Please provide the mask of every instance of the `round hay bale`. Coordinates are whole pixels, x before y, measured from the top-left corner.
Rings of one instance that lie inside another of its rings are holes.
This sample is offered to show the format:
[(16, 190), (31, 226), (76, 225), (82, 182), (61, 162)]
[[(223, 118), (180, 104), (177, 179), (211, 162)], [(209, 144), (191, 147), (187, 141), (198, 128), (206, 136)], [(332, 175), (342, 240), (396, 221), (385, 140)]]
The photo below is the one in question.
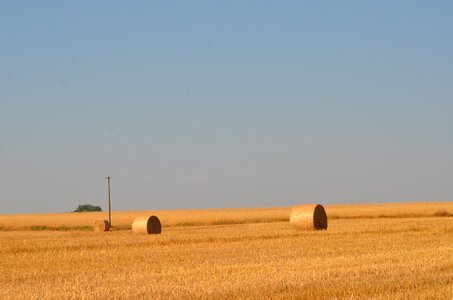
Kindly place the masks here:
[(290, 218), (290, 222), (299, 228), (305, 230), (326, 230), (328, 225), (326, 212), (323, 206), (319, 204), (308, 204), (306, 205), (301, 205), (293, 207), (291, 213)]
[(132, 227), (132, 229), (134, 233), (143, 234), (160, 234), (161, 232), (161, 224), (159, 219), (157, 216), (151, 215), (153, 216), (144, 216), (136, 217), (133, 222)]
[(98, 232), (102, 232), (109, 231), (111, 226), (110, 227), (110, 223), (106, 220), (96, 220), (93, 227), (94, 231)]

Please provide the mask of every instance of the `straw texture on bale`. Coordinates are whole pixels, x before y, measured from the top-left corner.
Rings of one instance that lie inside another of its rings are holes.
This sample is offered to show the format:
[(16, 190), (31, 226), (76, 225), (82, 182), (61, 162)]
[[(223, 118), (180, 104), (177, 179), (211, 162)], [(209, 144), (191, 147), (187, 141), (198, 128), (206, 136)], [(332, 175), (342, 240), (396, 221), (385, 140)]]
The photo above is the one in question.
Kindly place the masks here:
[(109, 231), (110, 229), (110, 223), (106, 220), (96, 220), (93, 227), (94, 231), (101, 232)]
[(325, 210), (323, 206), (319, 204), (308, 204), (306, 205), (301, 205), (293, 207), (291, 213), (290, 218), (290, 222), (299, 228), (305, 230), (327, 230), (327, 215)]
[(132, 229), (134, 233), (143, 234), (160, 234), (161, 232), (161, 224), (159, 219), (157, 216), (151, 215), (153, 216), (144, 216), (136, 217), (133, 222), (132, 227)]

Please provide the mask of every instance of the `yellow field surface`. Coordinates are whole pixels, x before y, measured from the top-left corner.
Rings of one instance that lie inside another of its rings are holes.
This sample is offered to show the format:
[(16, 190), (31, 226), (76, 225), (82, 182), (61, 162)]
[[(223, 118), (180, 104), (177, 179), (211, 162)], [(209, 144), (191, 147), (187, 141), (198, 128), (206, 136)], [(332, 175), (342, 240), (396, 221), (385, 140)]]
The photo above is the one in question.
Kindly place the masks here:
[[(264, 208), (242, 209), (216, 209), (194, 210), (165, 210), (143, 211), (116, 211), (112, 212), (112, 225), (118, 229), (130, 229), (133, 221), (135, 217), (140, 216), (154, 215), (158, 216), (163, 226), (217, 225), (222, 224), (252, 223), (285, 221), (289, 220), (290, 208), (285, 207), (283, 208)], [(98, 219), (108, 219), (108, 213), (88, 212), (90, 213), (66, 213), (44, 214), (1, 215), (0, 216), (0, 226), (3, 230), (26, 229), (35, 228), (39, 230), (42, 227), (46, 227), (58, 229), (61, 225), (70, 229), (78, 229), (78, 227), (91, 226)]]
[[(112, 211), (112, 225), (117, 229), (130, 229), (134, 218), (143, 215), (157, 215), (164, 226), (215, 225), (288, 221), (291, 207), (276, 207), (272, 208), (219, 209), (189, 210), (165, 210), (143, 211)], [(346, 205), (325, 205), (329, 219), (362, 218), (374, 218), (389, 217), (393, 218), (406, 217), (424, 217), (440, 215), (453, 215), (453, 201), (448, 202), (423, 202), (376, 204)], [(100, 213), (94, 212), (88, 213), (65, 213), (41, 214), (0, 215), (0, 230), (27, 230), (60, 229), (64, 230), (71, 229), (89, 229), (97, 219), (107, 219), (109, 215), (105, 212)]]
[(298, 231), (288, 222), (172, 227), (164, 228), (161, 235), (136, 235), (127, 230), (98, 233), (87, 231), (0, 231), (0, 299), (108, 299), (113, 298), (200, 299), (265, 298), (308, 299), (453, 299), (453, 218), (449, 217), (417, 218), (332, 219), (327, 231), (310, 232)]

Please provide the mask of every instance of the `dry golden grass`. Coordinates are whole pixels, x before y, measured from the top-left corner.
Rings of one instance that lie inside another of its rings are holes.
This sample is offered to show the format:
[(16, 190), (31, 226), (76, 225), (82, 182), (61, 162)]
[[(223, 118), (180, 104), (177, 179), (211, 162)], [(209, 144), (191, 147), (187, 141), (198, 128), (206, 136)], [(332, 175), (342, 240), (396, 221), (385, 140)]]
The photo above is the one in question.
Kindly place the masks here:
[[(137, 236), (126, 230), (102, 233), (74, 231), (68, 229), (91, 229), (94, 220), (105, 217), (105, 213), (74, 213), (31, 215), (0, 215), (0, 226), (4, 231), (0, 233), (0, 299), (19, 298), (175, 298), (285, 298), (318, 299), (350, 298), (403, 299), (453, 299), (453, 218), (448, 217), (453, 211), (453, 202), (325, 206), (330, 219), (328, 232), (301, 232), (288, 223), (290, 207), (251, 209), (224, 209), (172, 211), (113, 212), (113, 223), (116, 228), (128, 229), (137, 215), (156, 214), (166, 227), (160, 236)], [(30, 229), (64, 229), (64, 232), (42, 231), (16, 231)]]
[[(222, 209), (184, 210), (125, 211), (113, 211), (112, 216), (113, 229), (130, 229), (134, 218), (143, 215), (156, 215), (160, 220), (163, 227), (176, 226), (233, 224), (257, 223), (289, 221), (291, 207), (275, 207), (271, 208)], [(437, 214), (453, 215), (453, 201), (448, 202), (423, 202), (380, 204), (342, 205), (325, 205), (329, 219), (362, 218), (376, 218), (389, 217), (393, 218), (408, 217), (431, 217)], [(109, 218), (106, 213), (89, 212), (91, 213), (65, 213), (41, 214), (0, 215), (0, 230), (59, 229), (63, 230), (74, 229), (90, 230), (96, 220)]]
[(207, 226), (165, 227), (161, 235), (134, 235), (131, 231), (125, 230), (102, 233), (75, 231), (9, 231), (0, 232), (0, 299), (59, 299), (73, 298), (96, 299), (116, 298), (213, 299), (247, 298), (318, 299), (453, 299), (453, 217), (431, 217), (423, 218), (331, 219), (328, 231), (309, 232), (297, 231), (289, 222)]
[(368, 204), (342, 205), (327, 205), (326, 210), (330, 219), (339, 218), (341, 219), (346, 218), (383, 218), (420, 217), (436, 216), (437, 213), (443, 211), (449, 216), (453, 216), (453, 201), (449, 201), (447, 202), (414, 202), (392, 203)]
[[(146, 215), (156, 215), (160, 220), (164, 227), (173, 226), (210, 225), (265, 222), (289, 220), (289, 216), (290, 208), (284, 207), (280, 208), (261, 208), (239, 209), (215, 209), (193, 210), (167, 210), (145, 211), (116, 211), (112, 212), (112, 224), (115, 229), (131, 229), (133, 221), (136, 217)], [(86, 227), (90, 228), (97, 219), (103, 219), (108, 218), (107, 213), (90, 212), (88, 213), (64, 213), (42, 214), (1, 215), (0, 216), (0, 227), (4, 230), (27, 230), (33, 227), (37, 229), (53, 228), (57, 229), (61, 227), (66, 228), (84, 229)]]

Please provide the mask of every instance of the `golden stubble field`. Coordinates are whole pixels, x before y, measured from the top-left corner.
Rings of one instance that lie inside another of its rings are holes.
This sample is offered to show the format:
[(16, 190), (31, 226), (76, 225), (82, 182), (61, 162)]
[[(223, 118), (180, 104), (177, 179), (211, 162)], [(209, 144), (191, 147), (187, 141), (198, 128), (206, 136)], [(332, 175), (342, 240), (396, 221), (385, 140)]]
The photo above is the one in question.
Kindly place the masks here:
[[(252, 223), (281, 222), (289, 221), (291, 207), (272, 207), (270, 208), (204, 209), (192, 210), (161, 210), (139, 211), (113, 211), (112, 216), (112, 223), (115, 229), (130, 229), (134, 218), (143, 215), (157, 215), (161, 221), (164, 227), (206, 225), (218, 225)], [(431, 217), (443, 212), (453, 217), (453, 201), (447, 202), (418, 202), (375, 204), (345, 205), (325, 205), (329, 219), (374, 218)], [(19, 230), (39, 230), (43, 229), (56, 230), (84, 230), (91, 229), (95, 221), (99, 219), (108, 219), (108, 212), (92, 212), (88, 213), (61, 213), (39, 214), (20, 214), (0, 215), (0, 231)]]
[[(149, 298), (178, 299), (207, 298), (211, 299), (250, 298), (348, 299), (453, 299), (453, 217), (433, 217), (441, 204), (415, 203), (412, 210), (406, 203), (400, 216), (383, 217), (395, 208), (384, 204), (379, 212), (375, 205), (359, 207), (363, 215), (368, 210), (374, 213), (367, 218), (360, 214), (356, 206), (349, 206), (351, 214), (329, 220), (328, 231), (308, 232), (298, 231), (287, 221), (272, 222), (272, 218), (283, 218), (283, 208), (265, 210), (258, 208), (256, 216), (250, 208), (247, 216), (240, 215), (243, 211), (226, 210), (230, 220), (219, 218), (213, 211), (221, 214), (222, 210), (198, 211), (199, 220), (183, 217), (188, 213), (174, 212), (173, 220), (170, 215), (161, 235), (135, 235), (129, 230), (116, 230), (104, 233), (71, 230), (59, 231), (45, 230), (39, 231), (17, 230), (9, 217), (0, 216), (0, 223), (15, 230), (0, 231), (0, 299), (80, 298), (89, 299), (120, 298)], [(442, 208), (451, 213), (452, 202), (444, 202)], [(17, 227), (27, 215), (17, 216)], [(49, 226), (57, 226), (56, 221), (49, 217)], [(345, 205), (337, 213), (349, 211)], [(427, 216), (417, 216), (423, 210)], [(223, 221), (225, 225), (211, 225)]]

